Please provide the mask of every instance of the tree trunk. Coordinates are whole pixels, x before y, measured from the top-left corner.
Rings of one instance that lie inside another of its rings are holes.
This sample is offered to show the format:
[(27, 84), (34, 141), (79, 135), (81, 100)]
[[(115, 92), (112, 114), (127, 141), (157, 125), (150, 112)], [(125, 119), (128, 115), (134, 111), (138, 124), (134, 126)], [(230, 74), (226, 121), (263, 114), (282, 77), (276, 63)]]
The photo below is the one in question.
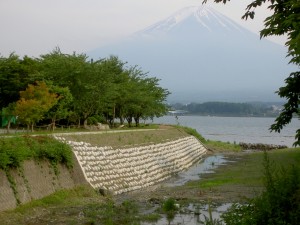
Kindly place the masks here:
[(80, 128), (81, 124), (80, 120), (80, 116), (78, 119), (78, 128)]
[(128, 121), (128, 126), (131, 127), (132, 119), (132, 117), (126, 117), (127, 123)]
[(7, 129), (7, 133), (10, 133), (10, 128), (11, 122), (12, 121), (8, 120)]
[(54, 118), (52, 118), (52, 122), (51, 127), (52, 125), (52, 131), (56, 130), (55, 129), (56, 123), (56, 119)]
[(121, 115), (120, 117), (120, 125), (123, 125), (124, 123), (124, 119)]
[(134, 118), (136, 125), (137, 128), (139, 126), (139, 122), (140, 118), (141, 117), (138, 116), (134, 117)]
[(115, 112), (116, 108), (115, 110), (115, 105), (114, 103), (113, 110), (113, 114), (112, 127), (114, 127), (115, 123), (114, 125), (115, 117)]
[(85, 118), (83, 124), (84, 128), (87, 128), (87, 118)]
[(140, 126), (140, 117), (134, 117), (135, 125), (136, 127)]
[(87, 123), (88, 113), (84, 113), (86, 114), (83, 114), (84, 120), (83, 124), (84, 128), (87, 128)]

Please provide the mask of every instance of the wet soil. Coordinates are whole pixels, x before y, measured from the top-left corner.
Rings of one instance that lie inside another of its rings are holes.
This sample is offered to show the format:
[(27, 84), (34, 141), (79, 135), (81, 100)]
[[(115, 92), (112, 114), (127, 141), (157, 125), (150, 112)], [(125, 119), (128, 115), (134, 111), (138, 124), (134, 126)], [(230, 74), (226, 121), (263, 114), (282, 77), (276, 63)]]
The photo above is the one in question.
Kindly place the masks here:
[[(231, 202), (243, 201), (243, 199), (248, 198), (254, 197), (255, 193), (259, 191), (260, 187), (247, 187), (243, 185), (224, 185), (208, 189), (201, 189), (198, 187), (186, 185), (186, 183), (181, 185), (169, 185), (170, 181), (168, 180), (162, 183), (145, 189), (119, 195), (114, 197), (117, 202), (121, 202), (129, 199), (133, 199), (139, 202), (148, 202), (155, 201), (160, 202), (165, 199), (172, 198), (176, 200), (184, 201), (189, 202), (206, 202), (210, 201), (215, 203), (220, 204)], [(231, 164), (236, 162), (242, 159), (245, 153), (225, 153), (227, 154), (222, 154), (227, 161), (215, 166), (224, 169)], [(213, 176), (214, 171), (211, 173), (211, 172), (202, 173), (200, 179), (207, 179)]]

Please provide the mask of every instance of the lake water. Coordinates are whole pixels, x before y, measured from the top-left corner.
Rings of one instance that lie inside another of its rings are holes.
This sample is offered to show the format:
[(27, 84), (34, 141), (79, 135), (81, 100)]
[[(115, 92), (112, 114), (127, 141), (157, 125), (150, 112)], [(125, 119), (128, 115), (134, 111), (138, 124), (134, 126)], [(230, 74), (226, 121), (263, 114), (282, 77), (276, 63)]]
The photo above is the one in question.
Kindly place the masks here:
[(158, 118), (154, 118), (153, 123), (172, 124), (178, 124), (182, 126), (187, 126), (196, 129), (204, 138), (212, 140), (218, 140), (226, 142), (237, 143), (241, 142), (250, 143), (258, 143), (282, 145), (286, 145), (291, 148), (294, 142), (295, 142), (295, 138), (294, 138), (296, 130), (300, 128), (300, 119), (293, 119), (291, 124), (285, 127), (280, 133), (270, 132), (269, 130), (270, 126), (274, 123), (275, 118), (246, 117), (220, 117), (198, 116), (178, 116), (178, 119), (174, 116), (165, 116)]

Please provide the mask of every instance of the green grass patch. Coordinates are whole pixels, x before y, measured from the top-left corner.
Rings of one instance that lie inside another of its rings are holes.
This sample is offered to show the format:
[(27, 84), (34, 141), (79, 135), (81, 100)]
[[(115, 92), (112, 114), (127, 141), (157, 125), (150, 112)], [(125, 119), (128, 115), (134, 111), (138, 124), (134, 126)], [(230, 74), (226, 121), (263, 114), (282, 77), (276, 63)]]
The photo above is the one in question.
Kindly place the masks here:
[(124, 132), (111, 132), (111, 131), (95, 133), (89, 133), (78, 135), (74, 134), (68, 135), (63, 136), (66, 140), (80, 142), (86, 142), (92, 145), (97, 146), (111, 146), (114, 148), (122, 148), (135, 145), (145, 145), (161, 143), (180, 138), (188, 136), (188, 134), (172, 127), (169, 127), (165, 129), (142, 129), (138, 130), (136, 129), (128, 130), (124, 130)]
[(19, 137), (14, 137), (0, 138), (0, 169), (5, 170), (12, 168), (16, 168), (20, 167), (25, 160), (34, 159), (38, 160), (45, 159), (49, 160), (53, 167), (59, 163), (63, 163), (69, 168), (73, 166), (72, 157), (72, 152), (71, 147), (66, 144), (60, 142), (51, 137), (45, 136), (17, 136)]
[[(216, 169), (216, 173), (206, 175), (198, 181), (189, 182), (186, 187), (197, 187), (201, 188), (206, 189), (223, 186), (224, 185), (237, 185), (251, 187), (263, 186), (263, 178), (264, 174), (263, 163), (263, 152), (239, 155), (239, 159), (235, 162), (222, 166)], [(293, 165), (300, 165), (300, 148), (295, 149), (276, 150), (268, 152), (269, 156), (271, 162), (275, 164), (279, 167), (287, 167)]]
[(142, 215), (141, 218), (142, 221), (151, 222), (156, 222), (163, 217), (159, 214), (157, 213), (151, 213), (153, 214)]
[(42, 207), (49, 207), (54, 206), (56, 207), (60, 205), (63, 206), (72, 205), (76, 205), (76, 202), (80, 202), (85, 198), (95, 198), (99, 197), (95, 191), (96, 190), (92, 189), (89, 185), (81, 185), (83, 186), (79, 186), (72, 189), (66, 189), (60, 190), (52, 194), (41, 199), (33, 200), (31, 202), (24, 204), (21, 205), (11, 212), (25, 214), (30, 211), (31, 211), (35, 208)]
[(203, 143), (206, 143), (206, 139), (197, 132), (196, 129), (195, 129), (188, 127), (176, 125), (173, 126), (176, 127), (176, 128), (185, 132), (190, 135), (194, 136), (195, 137), (200, 141)]
[(221, 179), (209, 180), (205, 181), (207, 182), (200, 183), (199, 187), (202, 188), (211, 188), (221, 186), (229, 183), (231, 184), (235, 184), (239, 182), (239, 180), (231, 178), (219, 178)]
[(211, 140), (207, 140), (205, 143), (206, 147), (211, 150), (215, 152), (240, 152), (242, 150), (240, 145), (236, 144), (235, 144), (227, 142), (215, 141)]

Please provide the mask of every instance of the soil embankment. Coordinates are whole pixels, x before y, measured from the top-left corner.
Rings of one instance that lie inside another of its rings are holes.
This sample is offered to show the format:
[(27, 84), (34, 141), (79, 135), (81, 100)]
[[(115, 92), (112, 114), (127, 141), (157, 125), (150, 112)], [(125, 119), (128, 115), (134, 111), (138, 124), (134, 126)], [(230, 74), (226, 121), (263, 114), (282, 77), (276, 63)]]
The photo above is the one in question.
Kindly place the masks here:
[(59, 172), (57, 175), (48, 161), (41, 162), (27, 161), (23, 164), (22, 169), (11, 170), (8, 177), (4, 171), (0, 171), (1, 190), (0, 197), (0, 211), (14, 208), (20, 203), (25, 203), (33, 199), (41, 198), (61, 189), (67, 188), (71, 188), (84, 183), (88, 183), (94, 188), (102, 192), (109, 192), (114, 194), (118, 194), (151, 186), (168, 178), (173, 174), (187, 168), (202, 157), (206, 152), (205, 147), (195, 138), (178, 129), (172, 128), (167, 129), (162, 129), (136, 132), (126, 131), (118, 133), (102, 132), (90, 134), (89, 133), (79, 134), (64, 134), (56, 135), (56, 138), (71, 145), (73, 149), (75, 162), (72, 170), (68, 169), (62, 165), (59, 165)]

